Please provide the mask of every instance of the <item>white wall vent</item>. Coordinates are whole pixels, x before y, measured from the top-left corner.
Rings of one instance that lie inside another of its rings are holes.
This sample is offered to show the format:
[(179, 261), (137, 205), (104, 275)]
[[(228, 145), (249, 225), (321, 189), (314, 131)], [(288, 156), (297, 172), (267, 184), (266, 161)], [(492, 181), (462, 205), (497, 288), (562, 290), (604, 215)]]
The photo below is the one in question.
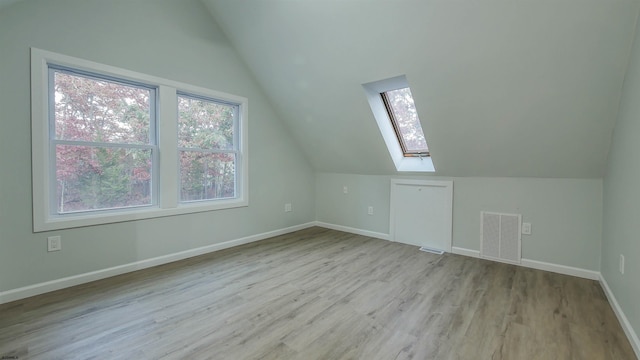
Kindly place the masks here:
[(521, 215), (517, 214), (510, 214), (487, 212), (482, 211), (481, 214), (481, 257), (508, 263), (520, 264), (521, 258)]

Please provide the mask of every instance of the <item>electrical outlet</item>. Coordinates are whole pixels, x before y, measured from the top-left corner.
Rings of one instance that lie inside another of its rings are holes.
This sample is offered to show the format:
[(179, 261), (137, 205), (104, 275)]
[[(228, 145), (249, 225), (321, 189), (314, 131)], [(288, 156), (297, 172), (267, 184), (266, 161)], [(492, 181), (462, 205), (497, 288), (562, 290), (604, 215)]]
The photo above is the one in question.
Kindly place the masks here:
[(624, 274), (625, 263), (625, 259), (624, 255), (620, 254), (619, 266), (619, 270), (621, 274)]
[(373, 215), (374, 211), (373, 207), (371, 206), (369, 206), (368, 209), (367, 213), (369, 214), (367, 215)]
[(343, 186), (343, 193), (346, 194), (348, 193), (348, 188), (345, 184), (345, 186)]
[(531, 235), (531, 223), (522, 223), (522, 234), (529, 235)]
[(47, 238), (48, 250), (48, 252), (59, 251), (62, 249), (61, 238), (61, 236), (52, 236)]
[(285, 206), (285, 212), (292, 212), (292, 204), (290, 203), (286, 203)]

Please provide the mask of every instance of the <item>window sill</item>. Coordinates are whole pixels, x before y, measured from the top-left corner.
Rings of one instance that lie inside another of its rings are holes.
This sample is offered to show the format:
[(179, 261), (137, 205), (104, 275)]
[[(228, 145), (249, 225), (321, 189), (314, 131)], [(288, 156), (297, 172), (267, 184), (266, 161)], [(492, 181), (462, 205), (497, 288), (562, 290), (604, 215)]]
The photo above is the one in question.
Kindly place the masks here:
[(111, 212), (103, 212), (74, 214), (70, 214), (54, 216), (46, 216), (44, 221), (40, 222), (34, 221), (34, 232), (41, 232), (106, 224), (132, 221), (187, 214), (244, 207), (248, 207), (248, 201), (241, 199), (230, 199), (211, 202), (199, 202), (181, 204), (177, 207), (173, 208), (146, 207), (127, 210), (119, 210)]
[(396, 166), (397, 172), (435, 172), (435, 168), (432, 161), (431, 157), (425, 157), (421, 158), (417, 157), (397, 157), (393, 159)]

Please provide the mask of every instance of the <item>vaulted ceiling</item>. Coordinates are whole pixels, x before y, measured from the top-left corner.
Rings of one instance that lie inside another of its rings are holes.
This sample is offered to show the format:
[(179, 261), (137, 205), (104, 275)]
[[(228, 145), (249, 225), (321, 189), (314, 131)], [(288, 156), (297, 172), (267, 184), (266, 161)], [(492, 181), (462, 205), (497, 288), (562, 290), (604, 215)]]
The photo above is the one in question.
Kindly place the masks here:
[[(632, 42), (639, 5), (635, 0), (260, 0), (202, 0), (263, 88), (303, 151), (317, 171), (369, 174), (392, 174), (396, 171), (372, 114), (361, 84), (405, 74), (412, 90), (438, 175), (453, 176), (497, 176), (597, 178), (603, 175)], [(260, 114), (249, 112), (253, 121), (259, 121)]]
[[(225, 33), (268, 96), (307, 158), (317, 171), (369, 174), (396, 174), (394, 166), (367, 101), (361, 84), (405, 74), (410, 84), (438, 176), (488, 176), (598, 178), (603, 176), (640, 6), (639, 0), (240, 0), (201, 0), (210, 11), (212, 18)], [(260, 121), (260, 114), (250, 111), (251, 121)], [(0, 0), (1, 8), (19, 0)]]

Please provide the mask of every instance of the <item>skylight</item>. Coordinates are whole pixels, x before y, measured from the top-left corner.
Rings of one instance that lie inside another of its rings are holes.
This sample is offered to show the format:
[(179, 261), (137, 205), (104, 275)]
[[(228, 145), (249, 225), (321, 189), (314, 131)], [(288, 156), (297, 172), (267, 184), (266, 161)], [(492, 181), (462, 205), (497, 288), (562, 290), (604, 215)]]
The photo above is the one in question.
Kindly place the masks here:
[(429, 149), (420, 122), (412, 95), (409, 87), (387, 91), (380, 94), (400, 145), (404, 156), (406, 157), (411, 156), (429, 156)]
[(427, 143), (408, 82), (405, 75), (395, 77), (367, 83), (362, 85), (373, 114), (391, 158), (398, 172), (435, 172), (432, 155), (428, 147)]

